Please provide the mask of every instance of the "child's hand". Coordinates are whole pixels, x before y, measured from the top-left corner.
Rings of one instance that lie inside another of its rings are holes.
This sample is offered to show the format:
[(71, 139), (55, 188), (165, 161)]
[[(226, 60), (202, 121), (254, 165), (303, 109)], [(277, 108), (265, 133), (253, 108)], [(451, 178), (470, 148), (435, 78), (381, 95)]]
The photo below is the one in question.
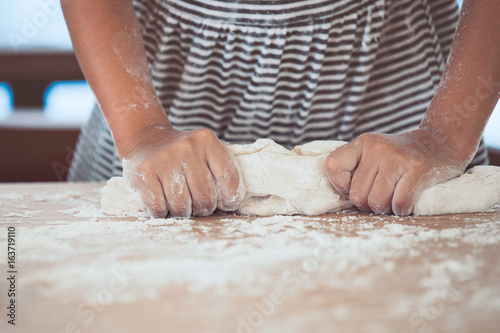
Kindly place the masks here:
[(189, 216), (193, 214), (200, 216), (210, 215), (217, 207), (226, 210), (235, 210), (244, 198), (245, 194), (245, 188), (236, 158), (229, 152), (221, 141), (209, 130), (201, 129), (185, 132), (181, 132), (165, 127), (155, 127), (147, 129), (135, 136), (141, 138), (128, 141), (138, 143), (123, 156), (124, 177), (126, 182), (135, 190), (139, 192), (143, 201), (148, 208), (150, 215), (157, 217), (166, 217), (169, 211), (173, 216)]
[(436, 132), (423, 128), (409, 132), (395, 135), (369, 133), (360, 136), (350, 143), (337, 149), (329, 155), (325, 164), (328, 176), (332, 184), (339, 194), (348, 199), (361, 210), (384, 214), (408, 215), (412, 213), (413, 206), (423, 190), (436, 184), (446, 181), (459, 175), (463, 172), (470, 159), (462, 156), (440, 136)]

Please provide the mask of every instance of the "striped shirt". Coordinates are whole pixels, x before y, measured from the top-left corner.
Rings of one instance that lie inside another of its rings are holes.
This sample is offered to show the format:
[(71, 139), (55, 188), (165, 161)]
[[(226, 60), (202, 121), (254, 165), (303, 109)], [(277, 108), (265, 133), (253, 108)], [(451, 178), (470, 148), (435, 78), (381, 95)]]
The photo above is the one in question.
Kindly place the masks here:
[[(134, 6), (141, 27), (150, 70), (156, 91), (173, 127), (182, 130), (209, 128), (221, 139), (233, 143), (248, 143), (260, 138), (270, 138), (288, 148), (314, 140), (351, 140), (365, 132), (399, 133), (417, 128), (438, 86), (451, 44), (458, 16), (456, 0), (225, 0), (134, 0)], [(123, 172), (111, 135), (101, 111), (96, 107), (89, 121), (82, 130), (70, 171), (69, 180), (104, 180)], [(487, 163), (486, 151), (482, 142), (473, 164)]]

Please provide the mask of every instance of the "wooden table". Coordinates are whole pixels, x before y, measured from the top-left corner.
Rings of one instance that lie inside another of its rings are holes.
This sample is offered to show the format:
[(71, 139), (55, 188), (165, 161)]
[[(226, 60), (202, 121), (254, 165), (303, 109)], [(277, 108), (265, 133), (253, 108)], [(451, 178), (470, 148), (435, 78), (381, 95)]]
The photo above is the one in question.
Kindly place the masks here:
[[(0, 332), (363, 332), (500, 332), (500, 208), (481, 213), (427, 217), (378, 216), (351, 211), (314, 217), (286, 216), (257, 218), (226, 214), (206, 218), (149, 220), (129, 217), (110, 217), (102, 214), (99, 204), (101, 183), (47, 183), (43, 184), (0, 184)], [(15, 256), (15, 297), (8, 297), (7, 233), (15, 228)], [(7, 307), (11, 299), (15, 299), (16, 313), (15, 327), (7, 323)]]

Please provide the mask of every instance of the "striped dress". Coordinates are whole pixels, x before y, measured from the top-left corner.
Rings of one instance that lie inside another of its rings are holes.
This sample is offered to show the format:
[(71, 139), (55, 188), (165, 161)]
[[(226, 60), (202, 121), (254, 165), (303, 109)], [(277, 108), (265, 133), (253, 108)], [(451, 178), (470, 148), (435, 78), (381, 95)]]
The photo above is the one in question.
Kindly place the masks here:
[[(141, 26), (150, 70), (158, 96), (173, 126), (181, 131), (208, 127), (221, 139), (233, 143), (248, 143), (260, 138), (270, 138), (287, 147), (315, 140), (351, 140), (365, 132), (399, 133), (417, 128), (437, 88), (451, 44), (458, 16), (458, 7), (454, 0), (134, 0), (135, 10)], [(83, 128), (69, 173), (69, 180), (105, 180), (123, 172), (108, 126), (97, 105), (89, 121)], [(482, 142), (473, 164), (487, 163), (486, 151)]]

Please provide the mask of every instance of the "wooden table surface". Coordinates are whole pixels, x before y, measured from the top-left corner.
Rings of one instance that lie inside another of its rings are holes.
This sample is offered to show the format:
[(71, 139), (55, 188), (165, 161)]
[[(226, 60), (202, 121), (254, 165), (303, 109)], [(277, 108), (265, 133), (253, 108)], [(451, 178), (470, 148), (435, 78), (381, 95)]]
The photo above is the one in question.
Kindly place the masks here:
[[(42, 184), (2, 184), (0, 190), (0, 332), (363, 332), (500, 332), (500, 206), (484, 213), (423, 217), (375, 216), (353, 210), (314, 217), (282, 216), (259, 218), (227, 214), (188, 219), (153, 219), (104, 216), (99, 205), (101, 183), (46, 183)], [(7, 323), (9, 278), (7, 262), (8, 228), (15, 229), (16, 326)]]

